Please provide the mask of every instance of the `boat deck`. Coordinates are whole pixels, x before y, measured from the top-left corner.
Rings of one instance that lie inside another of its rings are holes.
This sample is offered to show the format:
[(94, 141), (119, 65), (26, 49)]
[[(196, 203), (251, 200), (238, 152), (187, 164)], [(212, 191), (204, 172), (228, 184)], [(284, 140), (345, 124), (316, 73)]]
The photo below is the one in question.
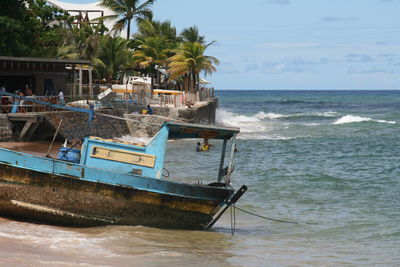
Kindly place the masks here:
[[(46, 156), (47, 153), (51, 143), (50, 142), (40, 141), (37, 141), (33, 142), (0, 142), (0, 148), (3, 148), (11, 150), (25, 153), (38, 156)], [(58, 155), (59, 149), (63, 144), (60, 142), (54, 142), (48, 157), (57, 159)], [(80, 146), (77, 146), (74, 148), (80, 150)]]

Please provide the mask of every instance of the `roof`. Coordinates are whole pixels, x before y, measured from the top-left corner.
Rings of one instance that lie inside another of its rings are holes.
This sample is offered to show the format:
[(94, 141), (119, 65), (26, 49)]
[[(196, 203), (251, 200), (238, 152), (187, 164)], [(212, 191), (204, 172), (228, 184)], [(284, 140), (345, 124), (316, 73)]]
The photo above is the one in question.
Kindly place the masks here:
[(153, 94), (163, 94), (178, 95), (182, 94), (182, 91), (172, 90), (156, 89), (154, 89), (153, 92)]
[(171, 122), (164, 122), (169, 128), (169, 138), (198, 138), (217, 139), (221, 139), (228, 140), (241, 131), (239, 128), (223, 127), (206, 125), (198, 124), (185, 123)]
[(31, 62), (38, 62), (51, 63), (70, 64), (91, 64), (91, 61), (89, 60), (69, 59), (46, 58), (23, 57), (22, 57), (1, 56), (0, 55), (0, 60), (16, 61)]
[[(47, 2), (61, 9), (69, 11), (70, 15), (76, 15), (79, 11), (83, 12), (90, 11), (103, 11), (105, 16), (115, 15), (115, 13), (111, 10), (101, 5), (101, 1), (97, 1), (95, 0), (91, 3), (81, 4), (83, 3), (69, 3), (64, 1), (58, 0), (47, 0)], [(107, 19), (103, 22), (107, 28), (111, 30), (112, 29), (114, 24), (117, 20), (118, 19)], [(100, 15), (96, 13), (88, 13), (89, 20), (93, 21), (93, 20), (97, 19), (101, 16)], [(122, 29), (120, 36), (125, 37), (126, 35), (126, 29)]]

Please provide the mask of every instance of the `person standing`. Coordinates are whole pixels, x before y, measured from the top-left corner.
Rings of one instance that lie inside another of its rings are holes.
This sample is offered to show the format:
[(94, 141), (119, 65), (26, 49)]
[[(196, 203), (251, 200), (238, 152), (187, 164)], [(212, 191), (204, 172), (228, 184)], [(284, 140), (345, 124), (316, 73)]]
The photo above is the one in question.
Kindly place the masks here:
[(152, 115), (153, 113), (153, 111), (151, 107), (149, 106), (151, 105), (147, 105), (147, 114)]
[(62, 105), (66, 104), (65, 103), (64, 96), (62, 89), (60, 89), (58, 96), (59, 100), (59, 104)]

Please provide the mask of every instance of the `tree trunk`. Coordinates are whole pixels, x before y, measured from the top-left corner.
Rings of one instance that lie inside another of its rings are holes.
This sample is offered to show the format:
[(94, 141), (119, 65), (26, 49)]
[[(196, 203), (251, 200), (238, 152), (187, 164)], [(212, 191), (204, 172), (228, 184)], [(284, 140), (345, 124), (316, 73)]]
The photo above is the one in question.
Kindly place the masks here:
[(128, 19), (127, 35), (127, 40), (131, 39), (130, 38), (130, 31), (131, 23), (131, 19)]
[(199, 91), (200, 89), (200, 80), (199, 73), (196, 73), (196, 91)]

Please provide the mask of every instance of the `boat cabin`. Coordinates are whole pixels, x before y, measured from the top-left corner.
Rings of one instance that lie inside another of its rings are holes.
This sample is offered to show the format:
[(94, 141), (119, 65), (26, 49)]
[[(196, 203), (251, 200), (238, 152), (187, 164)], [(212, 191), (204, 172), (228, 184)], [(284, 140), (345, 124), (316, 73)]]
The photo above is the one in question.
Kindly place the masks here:
[[(96, 137), (86, 137), (84, 140), (80, 154), (81, 154), (80, 164), (85, 166), (109, 171), (117, 173), (121, 173), (161, 179), (164, 166), (164, 161), (168, 139), (194, 138), (211, 139), (223, 139), (223, 146), (219, 171), (218, 182), (221, 182), (223, 176), (229, 175), (233, 170), (233, 153), (235, 145), (236, 136), (240, 129), (193, 124), (170, 122), (166, 122), (147, 145), (139, 143), (131, 143), (110, 139), (104, 139)], [(232, 138), (232, 146), (230, 158), (228, 166), (224, 167), (227, 142)]]

